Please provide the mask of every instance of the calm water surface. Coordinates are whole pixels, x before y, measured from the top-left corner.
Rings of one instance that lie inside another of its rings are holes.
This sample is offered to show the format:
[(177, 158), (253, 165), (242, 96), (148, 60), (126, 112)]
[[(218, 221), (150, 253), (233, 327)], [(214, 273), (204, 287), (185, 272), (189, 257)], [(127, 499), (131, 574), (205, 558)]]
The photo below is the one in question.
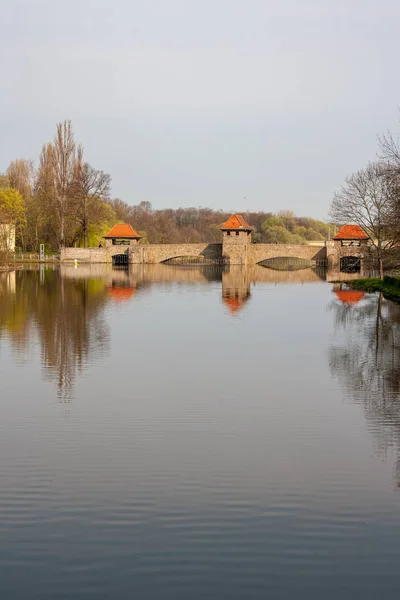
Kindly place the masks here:
[(346, 292), (311, 271), (284, 273), (260, 268), (220, 270), (146, 265), (129, 272), (81, 266), (25, 271), (0, 276), (0, 599), (143, 599), (309, 599), (400, 598), (400, 333), (400, 307), (372, 295)]

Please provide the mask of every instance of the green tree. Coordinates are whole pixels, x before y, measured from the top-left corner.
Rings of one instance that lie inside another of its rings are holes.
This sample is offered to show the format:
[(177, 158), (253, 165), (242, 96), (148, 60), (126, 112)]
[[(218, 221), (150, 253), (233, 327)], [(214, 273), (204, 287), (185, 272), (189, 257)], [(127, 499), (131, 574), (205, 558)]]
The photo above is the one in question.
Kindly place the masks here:
[(20, 235), (25, 224), (25, 210), (24, 201), (20, 193), (15, 188), (7, 187), (0, 190), (0, 249), (4, 255), (1, 259), (7, 261), (7, 255), (11, 247), (14, 247), (15, 238)]
[(306, 234), (305, 236), (306, 240), (311, 241), (315, 241), (322, 240), (323, 238), (320, 233), (313, 228), (311, 227), (310, 227), (306, 230)]
[(291, 234), (287, 231), (285, 227), (281, 225), (275, 225), (270, 227), (269, 227), (264, 230), (265, 236), (267, 243), (286, 244), (291, 242)]
[(283, 227), (284, 227), (284, 222), (281, 218), (274, 216), (268, 218), (263, 222), (262, 227), (263, 231), (272, 227), (278, 226)]
[(4, 188), (0, 188), (0, 215), (7, 221), (13, 222), (17, 229), (22, 227), (25, 223), (25, 206), (23, 197), (16, 189), (9, 187)]

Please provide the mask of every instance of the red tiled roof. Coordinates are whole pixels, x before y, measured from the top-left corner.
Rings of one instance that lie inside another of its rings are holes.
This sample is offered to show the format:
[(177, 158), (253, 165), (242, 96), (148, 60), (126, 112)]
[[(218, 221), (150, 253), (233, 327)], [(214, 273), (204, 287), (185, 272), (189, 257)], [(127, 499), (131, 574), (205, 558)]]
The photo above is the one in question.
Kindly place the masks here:
[(132, 287), (122, 286), (114, 286), (107, 289), (108, 293), (114, 301), (119, 302), (128, 301), (135, 295), (136, 289)]
[(140, 238), (136, 231), (128, 224), (116, 224), (103, 238)]
[(335, 293), (337, 297), (340, 301), (341, 302), (345, 304), (355, 304), (359, 302), (363, 297), (365, 293), (361, 291), (349, 290), (336, 290)]
[(369, 238), (362, 229), (359, 225), (344, 225), (340, 230), (333, 238), (338, 240), (345, 239), (343, 240), (365, 239), (369, 239)]
[(253, 227), (249, 225), (245, 219), (239, 214), (234, 214), (221, 226), (221, 230), (236, 230), (234, 229), (253, 230)]

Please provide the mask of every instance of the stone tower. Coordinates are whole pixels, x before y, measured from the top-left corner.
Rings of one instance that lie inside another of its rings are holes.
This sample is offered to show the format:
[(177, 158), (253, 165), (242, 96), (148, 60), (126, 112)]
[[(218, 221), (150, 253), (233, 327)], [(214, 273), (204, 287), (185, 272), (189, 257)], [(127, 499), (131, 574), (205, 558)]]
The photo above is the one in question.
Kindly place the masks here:
[(364, 232), (360, 226), (356, 225), (345, 225), (340, 230), (333, 238), (333, 240), (326, 243), (328, 264), (330, 269), (340, 272), (346, 272), (350, 273), (359, 272), (363, 274), (365, 259), (368, 254), (369, 236)]
[(251, 243), (251, 232), (253, 229), (240, 214), (233, 214), (221, 227), (223, 238), (223, 244), (222, 251), (223, 257), (234, 264), (238, 264), (247, 265), (247, 260), (248, 248)]

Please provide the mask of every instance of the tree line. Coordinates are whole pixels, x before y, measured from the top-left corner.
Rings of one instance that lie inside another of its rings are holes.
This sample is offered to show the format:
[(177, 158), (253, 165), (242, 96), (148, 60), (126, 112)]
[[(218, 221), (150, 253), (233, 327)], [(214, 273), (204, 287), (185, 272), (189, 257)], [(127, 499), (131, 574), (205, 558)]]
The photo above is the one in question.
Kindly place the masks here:
[[(233, 213), (207, 208), (186, 208), (154, 210), (150, 202), (142, 202), (138, 205), (132, 206), (119, 199), (113, 199), (110, 203), (119, 221), (130, 223), (143, 237), (141, 243), (190, 243), (203, 242), (216, 243), (222, 241), (220, 227)], [(252, 236), (255, 243), (291, 243), (304, 244), (310, 241), (323, 240), (327, 239), (330, 229), (329, 225), (317, 220), (306, 217), (297, 217), (292, 211), (282, 211), (278, 213), (242, 211), (242, 215), (254, 229)]]
[(31, 160), (17, 159), (11, 162), (4, 175), (0, 177), (0, 213), (3, 218), (12, 222), (16, 225), (17, 243), (22, 249), (37, 251), (41, 243), (46, 244), (48, 250), (56, 250), (68, 245), (80, 243), (87, 247), (90, 234), (100, 231), (105, 224), (113, 221), (114, 216), (108, 202), (110, 191), (111, 177), (102, 171), (94, 168), (84, 158), (83, 146), (75, 142), (71, 121), (58, 123), (53, 141), (43, 145), (37, 169)]
[[(67, 120), (57, 124), (54, 139), (42, 146), (37, 167), (31, 160), (21, 158), (11, 161), (5, 173), (0, 176), (0, 223), (12, 222), (16, 227), (16, 245), (24, 251), (38, 252), (40, 244), (45, 244), (46, 251), (57, 251), (66, 246), (95, 246), (102, 242), (102, 237), (116, 222), (130, 223), (142, 237), (141, 243), (172, 243), (221, 242), (220, 227), (232, 213), (208, 208), (185, 208), (154, 210), (150, 202), (145, 201), (135, 205), (111, 196), (111, 175), (95, 168), (85, 160), (83, 145), (76, 143), (71, 121)], [(254, 227), (253, 242), (276, 243), (306, 243), (311, 241), (328, 239), (329, 231), (328, 224), (310, 218), (298, 217), (290, 211), (282, 211), (277, 214), (262, 211), (256, 212), (244, 211), (243, 216)]]
[(368, 163), (365, 167), (346, 177), (345, 181), (341, 188), (335, 192), (330, 211), (330, 217), (336, 224), (358, 224), (370, 238), (370, 247), (374, 263), (379, 269), (381, 278), (383, 278), (384, 269), (398, 264), (398, 253), (400, 242), (400, 149), (399, 140), (389, 133), (378, 138), (379, 147), (376, 160)]

